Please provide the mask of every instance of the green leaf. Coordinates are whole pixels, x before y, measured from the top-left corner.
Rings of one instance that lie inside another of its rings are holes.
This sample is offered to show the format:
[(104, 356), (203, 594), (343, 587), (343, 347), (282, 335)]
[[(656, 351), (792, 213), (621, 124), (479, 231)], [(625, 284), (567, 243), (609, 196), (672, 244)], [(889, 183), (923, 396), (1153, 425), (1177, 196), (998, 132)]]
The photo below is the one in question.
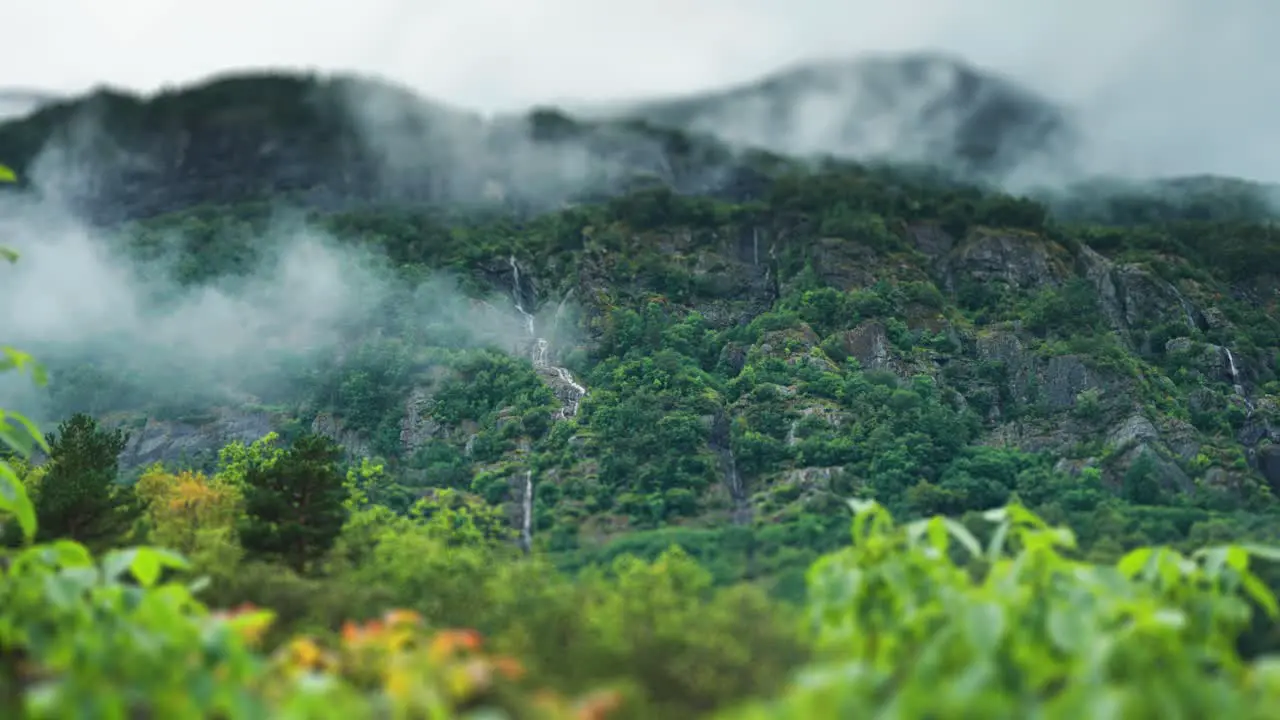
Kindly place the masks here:
[(19, 254), (15, 251), (8, 247), (0, 246), (0, 258), (11, 263), (16, 263), (19, 258)]
[(44, 547), (54, 562), (63, 567), (80, 567), (93, 565), (93, 557), (86, 547), (74, 541), (66, 540), (58, 540), (51, 543), (46, 543)]
[(0, 410), (0, 442), (7, 446), (20, 457), (26, 458), (30, 456), (34, 442), (31, 434), (21, 432), (9, 422), (3, 410)]
[(1001, 522), (994, 531), (989, 541), (987, 551), (987, 559), (992, 562), (1001, 557), (1004, 553), (1006, 539), (1011, 526), (1008, 522)]
[(965, 612), (965, 621), (963, 626), (978, 655), (988, 655), (996, 650), (1004, 633), (1005, 627), (1004, 609), (999, 604), (988, 602), (981, 602), (969, 606)]
[(973, 557), (979, 557), (982, 553), (980, 545), (977, 540), (963, 524), (951, 518), (943, 518), (943, 522), (951, 536), (964, 546)]
[(26, 370), (36, 384), (42, 386), (47, 383), (47, 374), (43, 366), (36, 362), (32, 356), (26, 353), (7, 346), (0, 346), (0, 371), (15, 369), (19, 371)]
[(1256, 557), (1267, 561), (1280, 562), (1280, 547), (1250, 544), (1244, 544), (1237, 547), (1248, 553), (1249, 556)]
[(145, 546), (109, 551), (102, 560), (103, 572), (108, 580), (116, 579), (127, 570), (134, 576), (143, 587), (152, 587), (156, 582), (164, 568), (187, 569), (190, 565), (183, 556), (167, 550)]
[(1050, 637), (1059, 650), (1069, 653), (1074, 653), (1082, 647), (1082, 643), (1087, 641), (1085, 621), (1085, 617), (1078, 607), (1055, 605), (1049, 609), (1047, 620), (1047, 630)]
[(1197, 550), (1192, 556), (1202, 560), (1204, 570), (1207, 576), (1211, 578), (1217, 578), (1221, 573), (1222, 568), (1226, 563), (1228, 547), (1215, 547)]
[(27, 493), (21, 479), (7, 462), (0, 461), (0, 512), (11, 514), (16, 519), (25, 539), (30, 540), (34, 537), (37, 526), (36, 516), (34, 506)]
[(1117, 570), (1123, 575), (1128, 578), (1133, 578), (1146, 567), (1153, 559), (1154, 549), (1150, 547), (1141, 547), (1130, 552), (1120, 559), (1116, 566)]
[(1280, 606), (1275, 595), (1257, 576), (1246, 572), (1241, 577), (1242, 587), (1247, 595), (1263, 608), (1269, 617), (1274, 618), (1280, 615)]
[(137, 553), (137, 548), (111, 550), (104, 555), (101, 562), (105, 579), (109, 581), (116, 580), (126, 570), (130, 568)]
[(45, 453), (49, 453), (49, 448), (43, 435), (34, 423), (24, 416), (10, 413), (7, 417), (21, 424), (34, 444)]
[(151, 587), (155, 585), (164, 569), (187, 569), (189, 565), (185, 558), (180, 555), (164, 549), (149, 547), (138, 547), (128, 568), (143, 587)]
[(7, 182), (12, 183), (17, 182), (17, 176), (15, 172), (6, 165), (0, 164), (0, 182)]
[(150, 548), (138, 548), (129, 567), (131, 572), (143, 587), (149, 588), (155, 585), (162, 571), (160, 560)]

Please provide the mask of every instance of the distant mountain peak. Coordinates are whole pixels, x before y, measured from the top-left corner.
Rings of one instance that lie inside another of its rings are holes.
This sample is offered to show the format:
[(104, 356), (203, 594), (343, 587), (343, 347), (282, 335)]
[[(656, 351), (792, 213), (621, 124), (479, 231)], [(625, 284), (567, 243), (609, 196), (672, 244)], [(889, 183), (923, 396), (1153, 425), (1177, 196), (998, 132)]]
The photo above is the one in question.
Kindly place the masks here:
[(732, 143), (752, 146), (788, 155), (832, 155), (849, 158), (936, 164), (983, 175), (1006, 175), (1038, 157), (1065, 163), (1077, 138), (1067, 111), (1053, 102), (1011, 81), (941, 52), (903, 54), (876, 54), (803, 63), (725, 90), (634, 104), (622, 111), (660, 125), (710, 133)]
[(28, 88), (0, 88), (0, 121), (12, 118), (21, 117), (33, 112), (41, 106), (59, 100), (60, 96), (54, 93)]

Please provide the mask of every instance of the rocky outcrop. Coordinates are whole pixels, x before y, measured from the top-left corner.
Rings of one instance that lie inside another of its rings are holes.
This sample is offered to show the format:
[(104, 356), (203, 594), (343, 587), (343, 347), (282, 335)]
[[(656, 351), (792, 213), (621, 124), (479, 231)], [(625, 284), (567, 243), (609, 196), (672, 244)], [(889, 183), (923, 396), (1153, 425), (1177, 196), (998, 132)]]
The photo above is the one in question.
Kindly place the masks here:
[(1102, 377), (1078, 355), (1062, 355), (1044, 358), (1029, 352), (1015, 332), (994, 331), (980, 334), (977, 339), (977, 355), (980, 362), (993, 363), (1003, 378), (1005, 395), (1021, 406), (1043, 402), (1053, 409), (1066, 409), (1074, 406), (1080, 394), (1088, 390), (1104, 388), (1112, 383)]
[(432, 395), (426, 388), (415, 387), (406, 399), (404, 413), (400, 425), (400, 444), (402, 454), (406, 457), (410, 456), (430, 439), (439, 435), (445, 429), (429, 415)]
[(236, 441), (251, 443), (273, 431), (273, 418), (268, 412), (219, 408), (202, 417), (177, 420), (147, 419), (138, 427), (124, 427), (129, 433), (129, 440), (119, 459), (122, 469), (132, 469), (158, 462), (175, 465), (189, 464), (203, 467), (212, 463), (218, 452), (224, 445)]
[(856, 359), (864, 370), (894, 370), (896, 366), (893, 361), (891, 344), (885, 326), (878, 321), (867, 321), (853, 329), (843, 333), (841, 337), (843, 348), (852, 357)]
[(951, 250), (941, 264), (944, 288), (954, 292), (963, 281), (981, 283), (997, 282), (1016, 289), (1027, 289), (1059, 285), (1070, 272), (1064, 261), (1066, 249), (1030, 233), (978, 229)]
[(347, 428), (340, 418), (330, 413), (320, 413), (314, 419), (310, 426), (311, 432), (328, 438), (340, 445), (352, 456), (370, 455), (369, 441), (358, 433)]
[[(1116, 264), (1086, 246), (1081, 246), (1079, 263), (1082, 273), (1093, 285), (1098, 295), (1101, 310), (1115, 331), (1130, 342), (1135, 341), (1135, 330), (1149, 330), (1168, 323), (1182, 324), (1189, 331), (1207, 327), (1204, 313), (1170, 283), (1137, 264)], [(1136, 349), (1147, 354), (1153, 350), (1148, 339), (1143, 339)]]

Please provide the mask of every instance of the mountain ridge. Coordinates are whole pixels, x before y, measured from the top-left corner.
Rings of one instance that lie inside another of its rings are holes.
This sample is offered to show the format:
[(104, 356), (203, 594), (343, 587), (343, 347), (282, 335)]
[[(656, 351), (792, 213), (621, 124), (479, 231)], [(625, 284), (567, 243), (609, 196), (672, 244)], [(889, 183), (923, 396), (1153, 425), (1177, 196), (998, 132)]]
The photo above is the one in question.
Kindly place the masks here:
[[(1250, 205), (1246, 215), (1272, 214), (1280, 186), (1241, 182), (1224, 191), (1219, 181), (1174, 178), (1154, 181), (1089, 178), (1070, 168), (1071, 149), (1080, 136), (1066, 111), (1014, 84), (943, 55), (911, 54), (867, 57), (798, 66), (724, 91), (668, 100), (642, 101), (606, 112), (574, 114), (550, 107), (488, 117), (419, 96), (405, 86), (366, 76), (263, 72), (221, 74), (194, 84), (142, 96), (103, 88), (79, 98), (61, 99), (19, 119), (0, 123), (0, 154), (23, 175), (103, 222), (136, 219), (207, 201), (239, 202), (290, 193), (309, 206), (334, 206), (339, 198), (495, 206), (535, 213), (580, 200), (620, 194), (639, 184), (658, 182), (686, 194), (732, 195), (753, 177), (820, 164), (822, 158), (788, 159), (795, 151), (808, 156), (825, 145), (839, 155), (824, 162), (907, 162), (940, 169), (951, 181), (993, 186), (1019, 176), (1016, 186), (1068, 213), (1088, 212), (1080, 202), (1109, 203), (1090, 189), (1113, 183), (1108, 195), (1153, 198), (1169, 196), (1186, 205), (1227, 193)], [(844, 83), (821, 115), (828, 118), (825, 140), (802, 147), (777, 141), (759, 124), (740, 132), (716, 120), (743, 103), (761, 103), (777, 116), (784, 137), (806, 120), (803, 101), (825, 82)], [(907, 129), (898, 148), (846, 142), (842, 153), (838, 140), (864, 124)], [(185, 151), (217, 148), (238, 167)], [(878, 85), (876, 106), (869, 110), (856, 100)], [(989, 117), (1005, 118), (992, 132)], [(1022, 187), (1039, 176), (1041, 188)]]
[[(1276, 371), (1277, 240), (1264, 187), (1209, 178), (1071, 194), (1058, 206), (960, 181), (947, 171), (840, 160), (799, 161), (636, 120), (584, 121), (548, 108), (515, 118), (486, 119), (424, 100), (400, 87), (293, 75), (231, 76), (146, 100), (102, 92), (89, 104), (64, 103), (0, 128), (0, 157), (12, 157), (33, 192), (15, 198), (87, 215), (86, 246), (58, 236), (43, 249), (22, 222), (17, 286), (50, 293), (62, 264), (100, 242), (138, 267), (91, 329), (120, 327), (132, 333), (105, 345), (70, 332), (62, 346), (24, 325), (60, 381), (46, 408), (54, 418), (86, 410), (135, 431), (120, 460), (134, 470), (153, 462), (205, 464), (227, 440), (250, 442), (265, 431), (322, 433), (359, 455), (384, 457), (408, 493), (449, 485), (506, 507), (512, 522), (573, 562), (627, 544), (658, 542), (675, 531), (706, 553), (736, 526), (755, 534), (816, 533), (806, 547), (823, 548), (842, 534), (832, 498), (869, 491), (900, 512), (964, 512), (1018, 492), (1052, 505), (1065, 484), (1088, 481), (1090, 513), (1119, 502), (1125, 513), (1172, 512), (1188, 503), (1208, 523), (1222, 506), (1260, 523), (1280, 482)], [(237, 347), (261, 377), (199, 357)], [(281, 203), (298, 204), (302, 239), (276, 224)], [(294, 336), (315, 344), (309, 356), (280, 355)], [(132, 288), (145, 277), (160, 285), (161, 304)], [(156, 337), (191, 346), (180, 357)], [(99, 123), (76, 136), (78, 116)]]

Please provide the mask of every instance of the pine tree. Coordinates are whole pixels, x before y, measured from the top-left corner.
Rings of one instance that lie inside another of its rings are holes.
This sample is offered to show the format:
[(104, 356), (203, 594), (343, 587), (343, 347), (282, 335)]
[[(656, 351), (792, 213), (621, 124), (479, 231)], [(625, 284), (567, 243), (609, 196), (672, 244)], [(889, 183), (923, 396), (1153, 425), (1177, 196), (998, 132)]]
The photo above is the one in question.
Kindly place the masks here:
[(245, 517), (240, 526), (241, 543), (247, 552), (255, 555), (279, 558), (299, 572), (304, 572), (313, 561), (323, 556), (333, 545), (345, 522), (347, 512), (344, 503), (348, 494), (339, 465), (342, 455), (342, 449), (326, 437), (308, 434), (300, 438), (272, 464), (256, 464), (248, 468), (245, 477)]
[(75, 540), (91, 547), (102, 547), (121, 537), (130, 528), (136, 509), (131, 490), (118, 484), (118, 458), (128, 442), (128, 435), (122, 431), (102, 429), (90, 415), (77, 414), (59, 425), (57, 432), (48, 434), (46, 440), (50, 450), (46, 473), (39, 484), (35, 505), (41, 539), (63, 538)]

